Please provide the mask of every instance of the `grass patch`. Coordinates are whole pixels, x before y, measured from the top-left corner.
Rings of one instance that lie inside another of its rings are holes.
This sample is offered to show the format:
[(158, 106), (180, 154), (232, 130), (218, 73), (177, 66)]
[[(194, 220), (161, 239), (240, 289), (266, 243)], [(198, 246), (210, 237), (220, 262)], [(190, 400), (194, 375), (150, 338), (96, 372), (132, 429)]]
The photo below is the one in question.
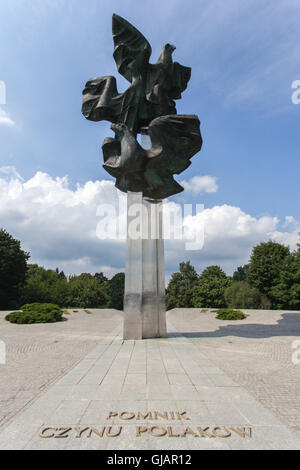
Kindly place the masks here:
[(239, 310), (235, 310), (228, 308), (222, 308), (224, 309), (219, 309), (217, 312), (216, 318), (222, 320), (242, 320), (246, 318), (246, 316), (243, 312)]
[(84, 309), (84, 312), (87, 314), (92, 314), (92, 312), (90, 310)]

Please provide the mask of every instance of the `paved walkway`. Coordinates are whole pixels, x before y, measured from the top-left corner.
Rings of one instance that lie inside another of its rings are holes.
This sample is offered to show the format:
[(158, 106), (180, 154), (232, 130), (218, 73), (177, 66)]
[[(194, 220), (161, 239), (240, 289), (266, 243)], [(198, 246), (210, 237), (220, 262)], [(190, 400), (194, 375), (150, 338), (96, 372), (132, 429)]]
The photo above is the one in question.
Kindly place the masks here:
[(191, 340), (180, 335), (170, 322), (168, 326), (169, 339), (134, 341), (121, 341), (121, 324), (108, 336), (99, 341), (96, 347), (86, 355), (84, 359), (0, 432), (0, 449), (194, 449), (300, 449), (300, 438), (285, 426), (260, 403), (203, 355)]

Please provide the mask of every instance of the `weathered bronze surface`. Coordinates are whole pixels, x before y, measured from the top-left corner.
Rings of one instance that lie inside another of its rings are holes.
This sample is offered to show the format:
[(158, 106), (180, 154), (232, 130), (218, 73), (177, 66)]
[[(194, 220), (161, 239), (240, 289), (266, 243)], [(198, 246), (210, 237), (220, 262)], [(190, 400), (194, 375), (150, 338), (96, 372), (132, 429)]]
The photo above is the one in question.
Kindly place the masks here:
[[(114, 13), (112, 21), (112, 28), (114, 44), (114, 57), (118, 70), (132, 85), (123, 93), (118, 93), (116, 79), (111, 76), (99, 77), (88, 81), (83, 92), (82, 114), (88, 119), (94, 121), (107, 120), (113, 123), (111, 128), (115, 133), (115, 138), (106, 138), (103, 143), (104, 168), (116, 179), (116, 187), (123, 191), (142, 192), (144, 196), (155, 199), (162, 199), (184, 190), (173, 178), (173, 174), (179, 174), (190, 165), (190, 158), (200, 150), (202, 145), (199, 118), (194, 115), (177, 115), (174, 99), (181, 99), (181, 93), (186, 89), (192, 70), (172, 61), (172, 55), (176, 47), (169, 44), (164, 45), (158, 60), (155, 64), (150, 64), (151, 45), (139, 31), (124, 19)], [(141, 147), (136, 138), (142, 131), (150, 136), (152, 145), (151, 150), (146, 150)]]

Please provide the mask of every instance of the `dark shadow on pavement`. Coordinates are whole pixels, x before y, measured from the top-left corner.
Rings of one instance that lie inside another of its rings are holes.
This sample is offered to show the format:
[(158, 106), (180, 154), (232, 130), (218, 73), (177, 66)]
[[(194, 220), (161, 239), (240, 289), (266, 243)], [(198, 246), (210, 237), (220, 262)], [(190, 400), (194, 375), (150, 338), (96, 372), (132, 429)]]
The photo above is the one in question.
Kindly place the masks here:
[[(197, 332), (198, 331), (187, 332), (187, 331), (176, 333), (168, 333), (168, 337), (174, 337), (183, 336), (189, 338), (199, 338), (220, 337), (235, 336), (249, 338), (264, 338), (280, 336), (300, 336), (300, 313), (296, 313), (294, 314), (290, 313), (288, 314), (281, 314), (282, 318), (278, 321), (276, 325), (256, 324), (231, 324), (224, 326), (220, 326), (217, 330), (213, 331)], [(174, 326), (178, 329), (176, 326), (176, 322), (174, 320)], [(170, 318), (171, 324), (172, 322), (172, 318)]]

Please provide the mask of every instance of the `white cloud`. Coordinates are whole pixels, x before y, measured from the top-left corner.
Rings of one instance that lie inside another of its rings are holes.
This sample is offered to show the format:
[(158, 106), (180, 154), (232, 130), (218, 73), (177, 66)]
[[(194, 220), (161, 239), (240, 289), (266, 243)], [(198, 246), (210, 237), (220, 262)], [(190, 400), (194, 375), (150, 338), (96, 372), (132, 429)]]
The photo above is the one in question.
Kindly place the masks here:
[[(115, 189), (113, 181), (89, 181), (72, 189), (67, 178), (53, 178), (46, 173), (38, 172), (29, 180), (23, 181), (15, 169), (3, 166), (0, 170), (0, 225), (21, 241), (23, 248), (31, 252), (31, 262), (36, 262), (47, 267), (64, 269), (66, 273), (103, 271), (111, 275), (125, 268), (125, 240), (100, 240), (96, 235), (96, 229), (100, 219), (96, 214), (98, 206), (102, 204), (110, 204), (117, 209), (121, 207), (120, 212), (116, 211), (116, 215), (123, 231), (126, 223), (126, 196)], [(292, 231), (281, 231), (279, 218), (269, 216), (255, 217), (246, 213), (240, 208), (228, 205), (221, 205), (206, 209), (196, 215), (187, 217), (185, 222), (193, 233), (197, 234), (204, 225), (205, 241), (203, 249), (199, 251), (185, 251), (185, 240), (170, 240), (165, 242), (166, 275), (177, 269), (179, 262), (190, 259), (198, 271), (211, 264), (220, 264), (229, 274), (238, 266), (247, 262), (253, 246), (265, 240), (272, 239), (296, 248), (299, 226), (292, 225)], [(169, 207), (176, 206), (180, 211), (180, 205), (170, 201)]]
[(6, 167), (0, 171), (0, 225), (22, 241), (23, 248), (31, 252), (31, 262), (38, 262), (49, 267), (59, 266), (68, 272), (99, 271), (103, 267), (110, 266), (111, 272), (120, 270), (124, 265), (124, 250), (118, 248), (124, 241), (103, 241), (96, 238), (96, 226), (100, 219), (96, 215), (96, 211), (99, 204), (108, 202), (118, 206), (118, 195), (112, 181), (90, 181), (82, 186), (78, 185), (74, 190), (70, 188), (67, 177), (61, 178), (53, 178), (46, 173), (38, 172), (30, 179), (24, 182), (11, 172), (8, 176)]
[(184, 187), (185, 191), (189, 191), (194, 194), (198, 194), (202, 192), (213, 193), (217, 192), (218, 190), (218, 186), (216, 182), (216, 177), (208, 176), (195, 176), (188, 180), (189, 181), (184, 180), (179, 183)]
[(285, 224), (287, 225), (292, 224), (296, 222), (296, 219), (292, 216), (286, 216), (285, 219)]
[(0, 168), (0, 177), (2, 173), (2, 175), (7, 178), (7, 177), (15, 179), (23, 180), (23, 179), (19, 173), (17, 171), (15, 167), (11, 166), (3, 166), (1, 167)]
[(6, 111), (1, 108), (0, 109), (0, 125), (7, 125), (11, 127), (15, 125), (15, 123)]
[(300, 228), (300, 224), (293, 226), (293, 230), (289, 232), (280, 230), (280, 220), (276, 217), (268, 216), (258, 217), (254, 217), (246, 213), (238, 207), (227, 205), (222, 205), (206, 209), (192, 217), (188, 217), (186, 221), (191, 231), (201, 239), (201, 230), (204, 226), (204, 244), (202, 250), (196, 251), (185, 251), (185, 241), (170, 241), (165, 243), (166, 255), (166, 271), (168, 275), (178, 269), (179, 262), (185, 260), (190, 260), (199, 273), (208, 265), (217, 264), (221, 266), (226, 272), (230, 274), (239, 266), (248, 262), (253, 247), (258, 244), (264, 241), (273, 240), (288, 246), (293, 250), (296, 249), (299, 238), (298, 232)]
[(300, 229), (298, 225), (298, 229), (292, 232), (286, 232), (274, 231), (272, 234), (272, 240), (277, 241), (275, 242), (281, 243), (287, 246), (289, 246), (293, 249), (296, 249), (297, 245), (299, 242), (299, 231)]

